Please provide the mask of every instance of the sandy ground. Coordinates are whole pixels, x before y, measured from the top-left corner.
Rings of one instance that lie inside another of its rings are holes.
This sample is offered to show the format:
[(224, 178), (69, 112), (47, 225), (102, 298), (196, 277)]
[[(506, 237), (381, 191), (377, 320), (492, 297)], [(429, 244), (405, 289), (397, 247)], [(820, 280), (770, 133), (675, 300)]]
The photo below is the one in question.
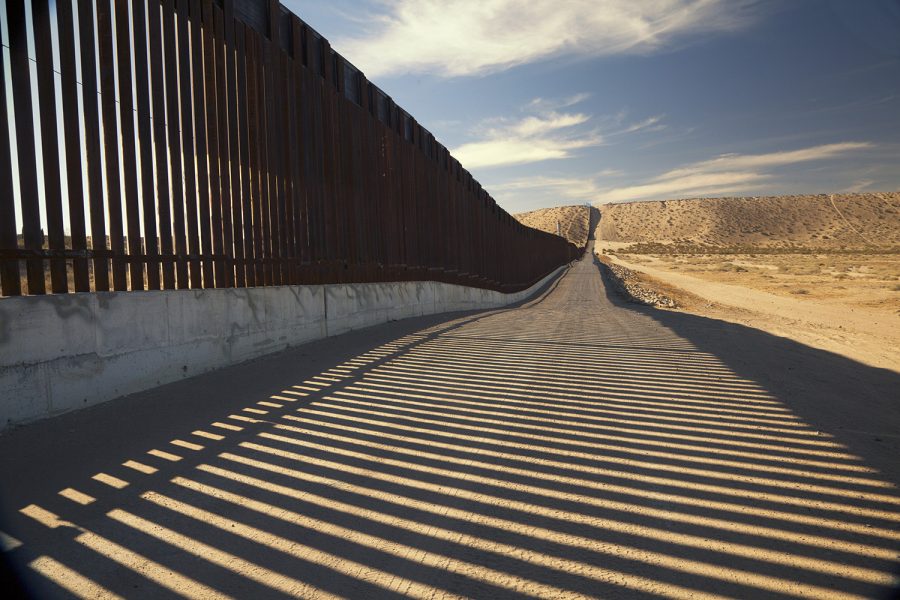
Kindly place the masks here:
[(558, 222), (561, 235), (580, 248), (586, 245), (589, 233), (589, 207), (582, 205), (574, 205), (535, 210), (530, 212), (516, 214), (512, 215), (526, 226), (556, 234)]
[[(813, 278), (780, 286), (777, 293), (753, 288), (754, 281), (740, 273), (735, 277), (722, 277), (718, 269), (706, 270), (697, 267), (700, 261), (685, 259), (693, 265), (690, 274), (673, 270), (673, 262), (655, 257), (625, 255), (626, 259), (611, 255), (611, 260), (626, 267), (649, 275), (653, 280), (669, 285), (666, 290), (683, 309), (697, 314), (743, 324), (795, 340), (814, 347), (838, 353), (863, 363), (900, 372), (900, 294), (888, 289), (882, 299), (864, 289), (855, 289), (853, 294), (828, 298), (828, 285), (821, 285)], [(758, 263), (743, 261), (751, 268)], [(730, 263), (742, 264), (739, 259)]]
[(600, 209), (603, 215), (598, 238), (605, 241), (652, 244), (710, 245), (714, 246), (787, 248), (796, 247), (829, 249), (852, 248), (873, 250), (900, 247), (900, 192), (881, 193), (674, 200), (602, 205)]
[(422, 598), (846, 598), (877, 597), (894, 584), (900, 546), (900, 409), (896, 401), (898, 374), (744, 326), (690, 314), (626, 305), (607, 292), (590, 252), (540, 297), (518, 308), (403, 321), (340, 336), (5, 433), (0, 438), (0, 480), (5, 509), (0, 546), (39, 598), (59, 597)]
[(602, 218), (597, 229), (597, 250), (630, 269), (642, 273), (650, 288), (656, 286), (677, 300), (682, 309), (701, 315), (748, 325), (874, 366), (900, 371), (900, 192), (881, 193), (680, 200), (601, 205)]

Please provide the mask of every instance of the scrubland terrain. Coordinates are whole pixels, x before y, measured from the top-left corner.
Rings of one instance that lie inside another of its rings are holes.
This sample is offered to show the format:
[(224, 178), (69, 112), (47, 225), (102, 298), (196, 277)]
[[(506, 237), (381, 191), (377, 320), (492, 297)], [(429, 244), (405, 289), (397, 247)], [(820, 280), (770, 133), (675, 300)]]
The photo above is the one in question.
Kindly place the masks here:
[(555, 234), (557, 233), (557, 223), (559, 222), (561, 235), (578, 247), (584, 247), (588, 241), (590, 208), (584, 205), (574, 205), (548, 208), (512, 215), (519, 221), (526, 226)]
[(694, 250), (699, 246), (711, 247), (717, 251), (764, 249), (787, 251), (795, 249), (809, 250), (900, 249), (900, 192), (889, 193), (698, 199), (613, 204), (601, 206), (602, 218), (598, 238), (608, 242), (669, 245), (684, 250)]
[(674, 299), (682, 310), (752, 326), (851, 357), (864, 363), (900, 371), (900, 192), (871, 194), (707, 199), (621, 204), (600, 207), (602, 216), (597, 233), (597, 251), (614, 262), (637, 271), (647, 286), (655, 287)]

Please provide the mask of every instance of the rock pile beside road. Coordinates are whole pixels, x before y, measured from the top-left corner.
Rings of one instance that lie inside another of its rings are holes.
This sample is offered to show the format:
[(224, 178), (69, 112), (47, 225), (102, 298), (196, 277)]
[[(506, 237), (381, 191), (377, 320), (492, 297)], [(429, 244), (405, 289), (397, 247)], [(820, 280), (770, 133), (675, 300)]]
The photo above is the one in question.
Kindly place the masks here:
[(635, 272), (622, 266), (601, 260), (602, 270), (607, 279), (618, 293), (630, 302), (657, 307), (670, 308), (677, 308), (674, 300), (663, 294), (647, 288), (640, 281)]

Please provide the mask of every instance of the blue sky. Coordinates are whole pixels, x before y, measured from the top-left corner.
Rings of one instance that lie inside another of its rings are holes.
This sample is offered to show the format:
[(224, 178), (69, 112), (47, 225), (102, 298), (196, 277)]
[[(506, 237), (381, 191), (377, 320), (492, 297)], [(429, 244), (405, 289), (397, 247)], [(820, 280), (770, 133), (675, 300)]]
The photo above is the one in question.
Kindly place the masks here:
[(517, 212), (552, 205), (687, 197), (900, 190), (900, 2), (889, 0), (331, 0), (282, 0), (287, 6), (329, 39), (336, 48), (445, 144), (508, 211)]

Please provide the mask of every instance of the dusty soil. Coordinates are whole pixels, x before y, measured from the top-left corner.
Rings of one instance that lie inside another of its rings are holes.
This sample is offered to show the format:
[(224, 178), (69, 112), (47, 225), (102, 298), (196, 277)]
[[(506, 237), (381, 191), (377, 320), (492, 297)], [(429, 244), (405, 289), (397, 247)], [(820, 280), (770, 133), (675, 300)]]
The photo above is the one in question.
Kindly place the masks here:
[(900, 371), (900, 192), (891, 193), (682, 200), (600, 206), (602, 218), (597, 229), (597, 252), (614, 263), (633, 270), (633, 279), (650, 292), (672, 297), (680, 310), (749, 326), (845, 356), (865, 364)]
[(601, 205), (602, 218), (598, 238), (606, 242), (724, 247), (734, 251), (746, 251), (755, 248), (794, 248), (836, 250), (897, 248), (900, 244), (900, 192), (881, 193), (674, 200)]
[[(804, 255), (685, 257), (619, 254), (611, 257), (613, 262), (639, 272), (643, 287), (663, 293), (674, 299), (679, 309), (695, 314), (746, 325), (844, 356), (868, 365), (900, 372), (900, 285), (896, 282), (900, 267), (900, 255), (877, 255), (870, 264), (854, 264), (854, 256), (814, 257)], [(857, 276), (849, 277), (846, 269)]]
[(557, 224), (559, 221), (561, 235), (578, 247), (584, 247), (587, 242), (589, 231), (590, 208), (583, 205), (574, 205), (542, 209), (512, 215), (526, 226), (555, 234), (557, 233)]

